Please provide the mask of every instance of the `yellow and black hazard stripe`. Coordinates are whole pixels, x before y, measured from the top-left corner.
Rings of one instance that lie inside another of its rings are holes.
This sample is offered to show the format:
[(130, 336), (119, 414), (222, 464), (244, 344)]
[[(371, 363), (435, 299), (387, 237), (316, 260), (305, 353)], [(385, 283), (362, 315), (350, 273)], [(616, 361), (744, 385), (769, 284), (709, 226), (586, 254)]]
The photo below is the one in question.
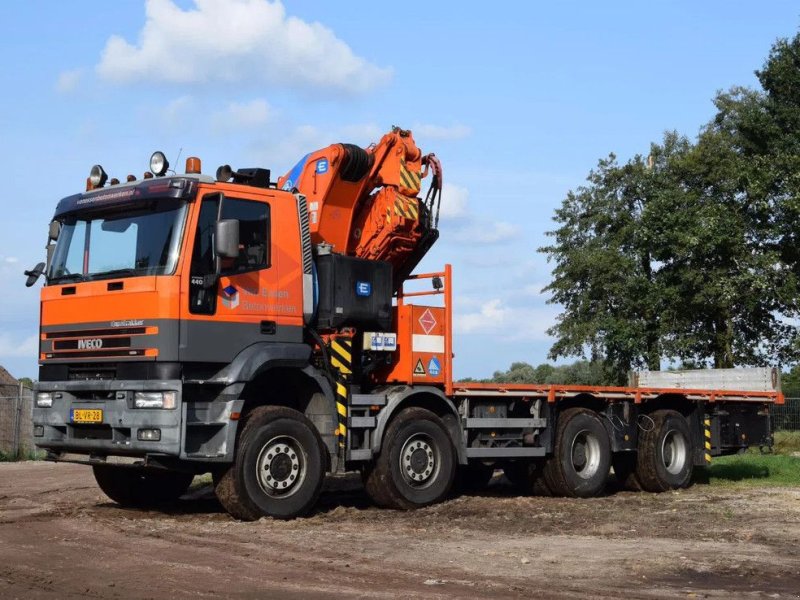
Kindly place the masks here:
[(394, 211), (396, 215), (409, 219), (417, 219), (419, 212), (418, 202), (417, 202), (416, 198), (409, 198), (396, 193), (394, 207)]
[(405, 160), (401, 160), (400, 178), (404, 186), (408, 189), (419, 192), (421, 188), (421, 178), (419, 172), (413, 171), (409, 169)]
[(704, 422), (704, 451), (705, 459), (706, 463), (710, 463), (712, 459), (711, 453), (712, 449), (711, 436), (711, 420), (709, 417), (705, 417)]
[(352, 354), (352, 338), (335, 338), (330, 341), (329, 346), (331, 366), (337, 371), (336, 392), (336, 403), (338, 426), (336, 431), (339, 445), (343, 449), (346, 443), (347, 429), (347, 410), (349, 395), (349, 384), (352, 374), (353, 367)]

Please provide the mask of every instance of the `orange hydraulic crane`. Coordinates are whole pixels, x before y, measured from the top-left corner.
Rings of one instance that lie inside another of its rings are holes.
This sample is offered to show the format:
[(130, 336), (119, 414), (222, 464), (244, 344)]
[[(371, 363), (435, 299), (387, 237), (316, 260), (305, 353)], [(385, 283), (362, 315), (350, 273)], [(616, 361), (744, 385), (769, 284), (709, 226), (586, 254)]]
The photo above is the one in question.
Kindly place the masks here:
[[(307, 197), (311, 237), (313, 244), (328, 243), (337, 253), (392, 263), (395, 289), (402, 283), (438, 238), (438, 221), (442, 182), (442, 167), (434, 154), (422, 155), (410, 131), (395, 127), (378, 142), (365, 149), (352, 144), (334, 144), (306, 155), (285, 175), (278, 180), (278, 187), (287, 190), (296, 190)], [(430, 173), (432, 177), (431, 185), (424, 200), (418, 197), (421, 190), (421, 181)]]

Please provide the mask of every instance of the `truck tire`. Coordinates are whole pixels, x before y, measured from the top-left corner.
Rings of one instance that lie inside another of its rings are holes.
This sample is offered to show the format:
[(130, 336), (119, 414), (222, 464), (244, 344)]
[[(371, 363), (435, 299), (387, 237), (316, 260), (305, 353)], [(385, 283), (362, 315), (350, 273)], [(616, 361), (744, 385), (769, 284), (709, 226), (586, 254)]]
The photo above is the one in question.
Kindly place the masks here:
[(324, 480), (326, 457), (322, 440), (313, 424), (301, 412), (285, 407), (267, 406), (255, 408), (248, 416), (240, 437), (234, 462), (218, 479), (215, 489), (219, 501), (228, 512), (237, 519), (250, 521), (266, 516), (282, 519), (291, 519), (308, 513), (317, 501)]
[(543, 472), (547, 487), (553, 494), (571, 497), (589, 497), (598, 495), (604, 490), (610, 469), (611, 457), (610, 441), (604, 426), (597, 415), (590, 410), (582, 408), (571, 408), (559, 415), (554, 448), (554, 455), (546, 461)]
[(622, 488), (631, 491), (641, 491), (643, 489), (636, 473), (637, 463), (637, 452), (620, 452), (613, 455), (612, 464), (616, 478)]
[(144, 508), (164, 504), (175, 501), (187, 491), (195, 475), (189, 473), (109, 465), (93, 465), (93, 472), (97, 483), (101, 490), (113, 501), (123, 506), (128, 507)]
[(432, 412), (421, 408), (411, 407), (402, 410), (390, 423), (385, 434), (381, 451), (372, 467), (365, 472), (365, 489), (376, 504), (389, 508), (409, 510), (439, 502), (447, 496), (453, 484), (456, 473), (456, 461), (455, 450), (442, 420)]
[(645, 491), (658, 492), (687, 487), (691, 481), (693, 469), (693, 457), (691, 436), (687, 420), (675, 410), (658, 410), (650, 415), (653, 422), (653, 427), (641, 433), (639, 437), (636, 477)]

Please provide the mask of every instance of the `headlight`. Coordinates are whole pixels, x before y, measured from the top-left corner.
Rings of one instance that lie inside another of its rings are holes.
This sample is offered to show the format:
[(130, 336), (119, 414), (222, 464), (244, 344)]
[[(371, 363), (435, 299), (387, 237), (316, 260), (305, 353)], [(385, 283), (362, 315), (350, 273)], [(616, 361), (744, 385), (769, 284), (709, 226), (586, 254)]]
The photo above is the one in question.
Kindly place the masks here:
[(41, 392), (37, 394), (36, 401), (36, 406), (40, 408), (47, 408), (52, 407), (53, 399), (53, 394), (49, 392)]
[(164, 392), (134, 392), (134, 408), (140, 408), (174, 409), (176, 407), (177, 393), (174, 391), (168, 391)]

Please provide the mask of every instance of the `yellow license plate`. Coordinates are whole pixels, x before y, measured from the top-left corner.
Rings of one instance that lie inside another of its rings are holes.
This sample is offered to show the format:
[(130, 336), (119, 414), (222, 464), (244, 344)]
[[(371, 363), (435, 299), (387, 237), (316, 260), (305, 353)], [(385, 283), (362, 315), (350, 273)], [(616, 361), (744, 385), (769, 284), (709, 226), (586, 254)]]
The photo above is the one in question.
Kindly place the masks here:
[(103, 409), (71, 409), (71, 422), (76, 423), (102, 423), (103, 419)]

